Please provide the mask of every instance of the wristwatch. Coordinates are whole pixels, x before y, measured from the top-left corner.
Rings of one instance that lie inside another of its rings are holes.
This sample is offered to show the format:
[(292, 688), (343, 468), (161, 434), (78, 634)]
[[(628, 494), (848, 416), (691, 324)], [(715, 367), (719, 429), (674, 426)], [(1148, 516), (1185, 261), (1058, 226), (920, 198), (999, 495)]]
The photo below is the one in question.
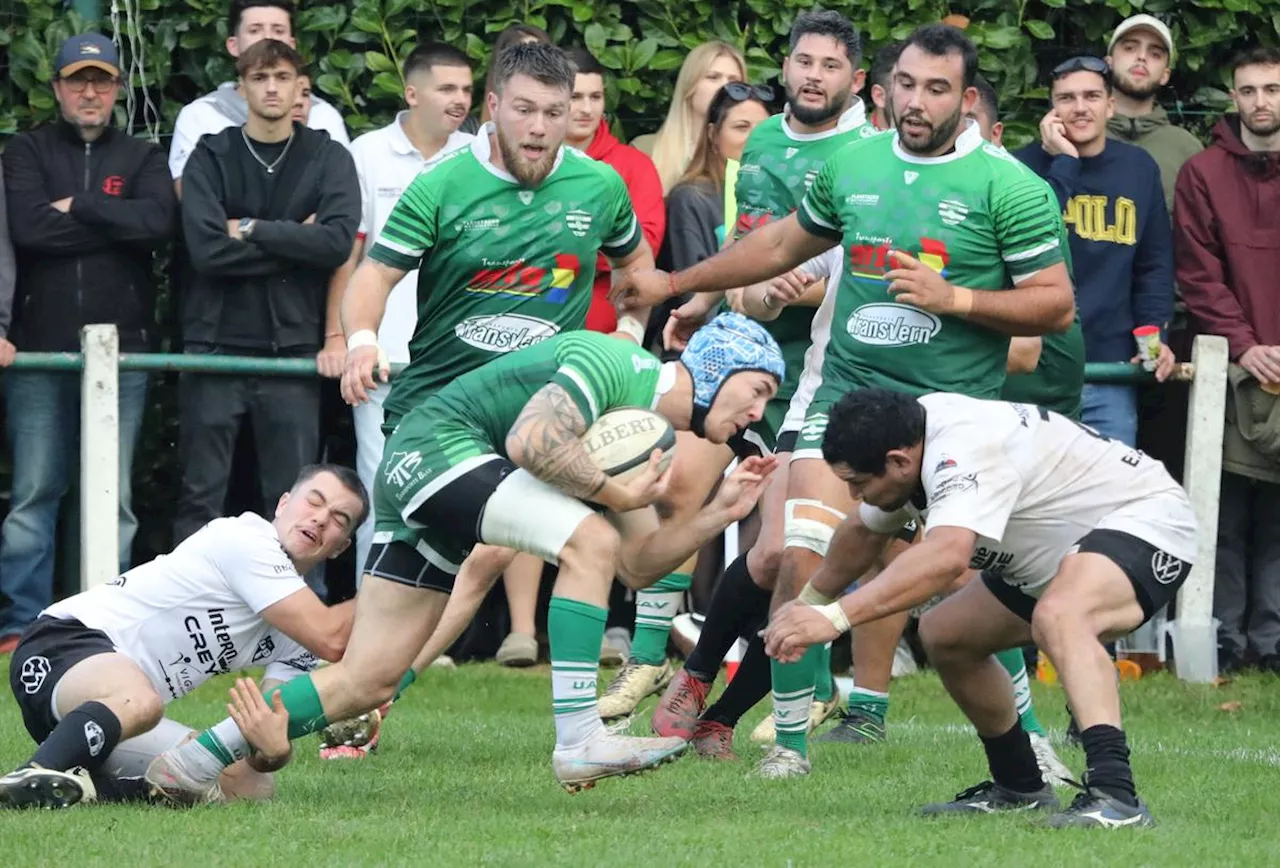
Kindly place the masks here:
[(242, 239), (247, 240), (250, 238), (256, 221), (252, 218), (241, 218), (239, 222), (238, 227)]

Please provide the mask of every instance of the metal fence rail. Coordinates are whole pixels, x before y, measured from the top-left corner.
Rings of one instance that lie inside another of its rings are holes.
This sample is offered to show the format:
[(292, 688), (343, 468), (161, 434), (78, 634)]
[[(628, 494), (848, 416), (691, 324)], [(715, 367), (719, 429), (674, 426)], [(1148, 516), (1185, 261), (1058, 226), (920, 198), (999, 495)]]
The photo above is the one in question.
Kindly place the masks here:
[[(82, 330), (82, 353), (17, 353), (11, 370), (82, 372), (81, 447), (81, 585), (85, 589), (114, 579), (117, 568), (118, 522), (118, 375), (119, 371), (180, 372), (250, 376), (318, 376), (314, 357), (284, 359), (203, 354), (120, 354), (114, 325), (88, 325)], [(1208, 681), (1216, 674), (1216, 629), (1211, 618), (1220, 488), (1221, 452), (1227, 390), (1227, 343), (1223, 337), (1197, 337), (1191, 362), (1178, 364), (1172, 379), (1191, 382), (1184, 483), (1193, 503), (1199, 526), (1197, 561), (1176, 602), (1176, 619), (1167, 626), (1175, 648), (1175, 672), (1183, 680)], [(1154, 376), (1135, 364), (1120, 363), (1086, 364), (1085, 380), (1094, 383), (1154, 383)], [(393, 377), (404, 365), (394, 365)]]

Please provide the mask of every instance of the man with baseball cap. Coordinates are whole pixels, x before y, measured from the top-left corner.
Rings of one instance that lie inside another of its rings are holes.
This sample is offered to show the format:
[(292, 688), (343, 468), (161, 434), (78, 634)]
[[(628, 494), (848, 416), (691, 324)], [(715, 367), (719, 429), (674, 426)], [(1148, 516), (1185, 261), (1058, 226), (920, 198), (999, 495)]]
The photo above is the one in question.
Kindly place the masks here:
[(1168, 83), (1176, 56), (1176, 50), (1170, 29), (1165, 23), (1149, 14), (1132, 15), (1120, 23), (1109, 38), (1107, 59), (1113, 74), (1115, 113), (1108, 123), (1108, 133), (1111, 137), (1137, 145), (1151, 154), (1160, 168), (1167, 209), (1172, 210), (1174, 184), (1179, 170), (1188, 158), (1203, 149), (1199, 140), (1188, 131), (1171, 123), (1166, 111), (1156, 101), (1157, 92)]
[[(10, 339), (19, 351), (79, 352), (81, 327), (90, 323), (115, 323), (122, 352), (143, 352), (152, 348), (154, 310), (153, 251), (168, 242), (176, 225), (176, 204), (163, 153), (154, 145), (113, 128), (112, 119), (121, 84), (120, 56), (110, 39), (96, 32), (66, 39), (56, 57), (53, 90), (59, 109), (57, 120), (14, 137), (4, 151), (4, 188), (17, 273)], [(78, 454), (79, 425), (65, 423), (79, 418), (80, 386), (78, 374), (24, 370), (6, 372), (3, 383), (8, 407), (22, 407), (21, 414), (10, 414), (5, 431), (13, 456), (12, 506), (0, 532), (0, 590), (10, 603), (0, 611), (0, 653), (10, 649), (23, 629), (52, 603), (55, 538), (59, 508)], [(127, 571), (137, 522), (131, 509), (130, 468), (145, 406), (148, 380), (146, 372), (122, 372), (119, 377), (119, 567)]]

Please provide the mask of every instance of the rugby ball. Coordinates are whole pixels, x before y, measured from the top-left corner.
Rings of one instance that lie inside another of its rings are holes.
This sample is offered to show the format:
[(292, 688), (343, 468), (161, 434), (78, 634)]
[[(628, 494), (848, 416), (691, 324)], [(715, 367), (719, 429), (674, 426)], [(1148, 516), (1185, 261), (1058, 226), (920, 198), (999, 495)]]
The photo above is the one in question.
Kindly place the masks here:
[(669, 421), (662, 415), (644, 408), (631, 407), (611, 410), (599, 416), (580, 439), (593, 462), (612, 479), (624, 484), (640, 474), (654, 449), (663, 450), (661, 466), (664, 471), (673, 459), (676, 445), (675, 431)]

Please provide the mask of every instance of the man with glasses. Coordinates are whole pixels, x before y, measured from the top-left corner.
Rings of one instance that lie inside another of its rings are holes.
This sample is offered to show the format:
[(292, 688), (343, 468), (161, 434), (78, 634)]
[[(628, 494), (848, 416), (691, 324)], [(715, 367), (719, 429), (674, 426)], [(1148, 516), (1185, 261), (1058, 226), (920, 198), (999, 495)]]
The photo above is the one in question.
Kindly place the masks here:
[[(1134, 329), (1152, 325), (1162, 330), (1155, 370), (1157, 380), (1164, 381), (1172, 371), (1175, 356), (1162, 339), (1173, 307), (1173, 256), (1170, 220), (1165, 205), (1159, 167), (1149, 154), (1138, 147), (1107, 138), (1107, 123), (1115, 111), (1111, 69), (1104, 60), (1086, 55), (1069, 59), (1052, 70), (1051, 108), (1041, 121), (1041, 142), (1021, 148), (1015, 155), (1050, 183), (1058, 197), (1068, 229), (1080, 316), (1089, 362), (1122, 362), (1134, 359)], [(1137, 388), (1126, 384), (1085, 384), (1081, 420), (1104, 435), (1133, 446), (1137, 436)]]
[[(122, 351), (139, 352), (152, 348), (153, 299), (152, 260), (154, 250), (167, 242), (175, 226), (176, 203), (162, 153), (153, 145), (113, 129), (112, 114), (121, 87), (118, 51), (109, 39), (95, 32), (68, 38), (56, 56), (53, 90), (60, 111), (57, 121), (11, 139), (4, 153), (4, 186), (18, 273), (11, 338), (18, 350), (79, 352), (81, 326), (91, 323), (114, 323)], [(80, 381), (75, 373), (11, 371), (3, 378), (10, 414), (5, 427), (14, 461), (11, 508), (0, 533), (0, 590), (10, 603), (0, 614), (0, 654), (13, 650), (21, 631), (52, 603), (55, 538), (59, 508), (78, 456)], [(127, 371), (119, 375), (119, 569), (127, 571), (137, 522), (131, 509), (131, 464), (146, 401), (147, 374)]]

